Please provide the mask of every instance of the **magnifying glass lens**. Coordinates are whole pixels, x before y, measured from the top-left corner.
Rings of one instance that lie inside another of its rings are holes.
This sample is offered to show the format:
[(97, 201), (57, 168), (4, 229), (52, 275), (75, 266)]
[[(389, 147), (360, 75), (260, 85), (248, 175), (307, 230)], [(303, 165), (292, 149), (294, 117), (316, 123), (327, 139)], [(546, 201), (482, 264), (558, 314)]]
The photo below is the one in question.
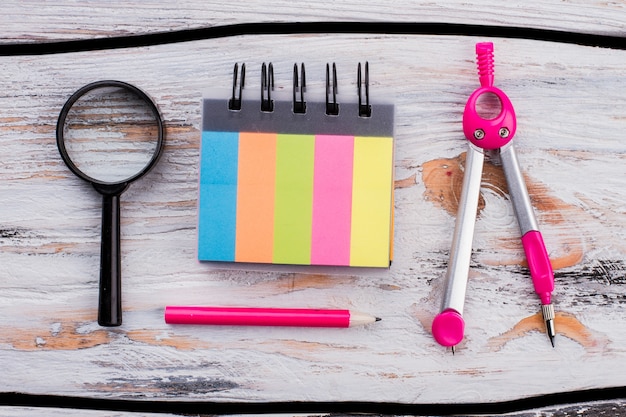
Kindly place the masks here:
[(143, 171), (157, 152), (159, 127), (156, 116), (145, 100), (132, 91), (114, 86), (106, 86), (93, 89), (80, 96), (68, 111), (63, 128), (63, 139), (67, 155), (76, 168), (86, 176), (100, 183), (121, 183), (129, 180)]

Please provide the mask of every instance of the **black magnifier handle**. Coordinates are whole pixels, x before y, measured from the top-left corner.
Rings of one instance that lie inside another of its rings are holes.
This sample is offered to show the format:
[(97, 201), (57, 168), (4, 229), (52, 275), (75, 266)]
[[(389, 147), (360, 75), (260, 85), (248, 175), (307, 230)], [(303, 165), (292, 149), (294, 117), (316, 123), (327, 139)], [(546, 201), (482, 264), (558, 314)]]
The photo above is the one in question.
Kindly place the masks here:
[(117, 193), (103, 193), (100, 187), (95, 187), (103, 194), (102, 217), (101, 244), (99, 290), (98, 324), (102, 326), (118, 326), (122, 324), (122, 309), (120, 235), (120, 194), (127, 186), (123, 186), (122, 190)]

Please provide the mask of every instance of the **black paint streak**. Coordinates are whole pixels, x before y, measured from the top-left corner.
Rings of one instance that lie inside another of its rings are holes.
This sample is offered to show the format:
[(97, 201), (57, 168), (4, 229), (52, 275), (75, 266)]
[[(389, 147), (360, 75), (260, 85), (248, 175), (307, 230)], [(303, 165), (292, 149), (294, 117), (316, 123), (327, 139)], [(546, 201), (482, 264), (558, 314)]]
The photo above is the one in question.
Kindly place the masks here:
[(626, 284), (626, 266), (623, 260), (600, 260), (596, 260), (596, 264), (591, 267), (591, 277), (609, 285), (622, 285)]
[[(545, 415), (551, 417), (599, 417), (603, 416), (610, 417), (622, 417), (626, 416), (626, 403), (602, 403), (598, 404), (593, 404), (588, 406), (582, 405), (575, 407), (568, 407), (557, 410), (545, 410)], [(533, 414), (532, 416), (534, 417), (537, 415)]]
[(191, 393), (196, 394), (204, 394), (229, 390), (237, 388), (238, 384), (230, 381), (192, 377), (188, 376), (183, 376), (181, 377), (159, 378), (154, 382), (154, 386), (160, 390), (169, 394), (170, 395), (187, 395)]
[(25, 230), (20, 228), (4, 228), (0, 229), (0, 239), (5, 239), (14, 240), (18, 238), (20, 238), (24, 236)]
[(4, 225), (4, 227), (0, 226), (0, 244), (8, 246), (18, 246), (35, 238), (39, 238), (41, 237), (29, 229), (20, 227), (15, 227)]
[(576, 290), (576, 296), (572, 301), (572, 305), (589, 305), (602, 306), (613, 305), (626, 305), (626, 294), (621, 286), (626, 284), (626, 263), (620, 259), (613, 260), (607, 259), (594, 259), (588, 263), (578, 267), (574, 270), (566, 271), (559, 271), (555, 272), (555, 276), (556, 286), (558, 287)]
[(595, 282), (607, 285), (622, 285), (626, 284), (626, 265), (624, 260), (619, 259), (615, 260), (601, 259), (596, 259), (589, 263), (581, 266), (580, 268), (573, 271), (555, 273), (555, 278), (560, 280), (565, 284), (574, 281), (582, 283), (585, 282)]
[(128, 379), (124, 378), (112, 380), (108, 385), (110, 387), (121, 393), (126, 392), (132, 394), (136, 394), (143, 397), (153, 397), (156, 395), (162, 396), (162, 395), (175, 397), (202, 394), (208, 394), (218, 392), (231, 390), (239, 387), (239, 385), (233, 382), (219, 379), (211, 379), (199, 377), (187, 376), (182, 376), (160, 377), (152, 379)]

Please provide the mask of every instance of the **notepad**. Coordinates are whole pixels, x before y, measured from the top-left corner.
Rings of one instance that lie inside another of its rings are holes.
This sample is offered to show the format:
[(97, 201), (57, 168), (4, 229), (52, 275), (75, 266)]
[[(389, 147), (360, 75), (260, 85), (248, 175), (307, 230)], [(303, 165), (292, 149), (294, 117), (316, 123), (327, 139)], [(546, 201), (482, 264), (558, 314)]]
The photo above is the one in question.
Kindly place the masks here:
[(202, 261), (215, 261), (271, 264), (388, 267), (392, 256), (393, 202), (393, 104), (373, 106), (371, 117), (358, 117), (358, 103), (340, 103), (339, 115), (326, 115), (324, 102), (307, 102), (306, 114), (293, 113), (293, 104), (289, 97), (276, 96), (273, 101), (273, 112), (262, 112), (258, 100), (243, 99), (240, 111), (229, 110), (226, 98), (203, 98), (203, 112), (199, 191), (198, 258)]

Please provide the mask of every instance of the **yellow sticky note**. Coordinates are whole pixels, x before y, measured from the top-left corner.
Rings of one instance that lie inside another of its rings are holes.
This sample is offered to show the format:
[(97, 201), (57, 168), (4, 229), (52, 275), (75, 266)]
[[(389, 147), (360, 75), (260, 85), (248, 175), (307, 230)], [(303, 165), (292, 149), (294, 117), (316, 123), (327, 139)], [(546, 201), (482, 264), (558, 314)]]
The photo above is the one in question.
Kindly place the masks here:
[(391, 137), (356, 137), (354, 148), (353, 185), (350, 265), (388, 267), (390, 259), (390, 233), (392, 218), (391, 206), (393, 187), (393, 141)]

